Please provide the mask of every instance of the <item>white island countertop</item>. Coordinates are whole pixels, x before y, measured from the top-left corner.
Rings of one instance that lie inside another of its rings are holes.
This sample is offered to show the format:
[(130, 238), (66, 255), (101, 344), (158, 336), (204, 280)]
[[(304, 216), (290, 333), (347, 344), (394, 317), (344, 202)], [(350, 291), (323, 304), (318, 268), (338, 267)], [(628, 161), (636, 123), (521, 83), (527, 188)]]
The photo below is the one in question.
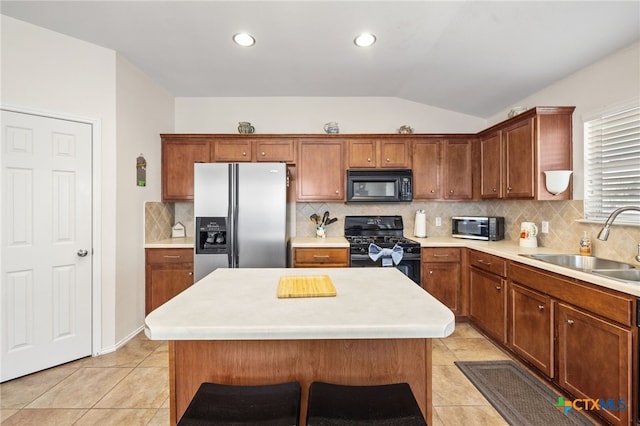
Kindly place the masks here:
[[(145, 334), (153, 340), (266, 340), (416, 338), (442, 338), (451, 334), (455, 327), (454, 315), (450, 310), (395, 268), (332, 268), (260, 269), (243, 268), (239, 269), (218, 269), (149, 314), (145, 320)], [(337, 295), (332, 297), (277, 298), (278, 279), (284, 275), (328, 275), (336, 288)]]

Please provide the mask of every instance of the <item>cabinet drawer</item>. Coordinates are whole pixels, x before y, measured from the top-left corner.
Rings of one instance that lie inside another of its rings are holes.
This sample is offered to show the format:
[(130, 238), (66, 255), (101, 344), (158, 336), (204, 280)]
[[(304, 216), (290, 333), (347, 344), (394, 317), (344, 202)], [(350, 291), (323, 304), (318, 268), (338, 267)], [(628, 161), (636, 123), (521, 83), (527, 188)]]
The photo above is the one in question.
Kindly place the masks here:
[(327, 265), (327, 264), (347, 266), (349, 265), (348, 254), (348, 248), (296, 248), (294, 251), (294, 267), (305, 266)]
[(148, 264), (154, 264), (159, 263), (163, 264), (168, 263), (192, 263), (194, 255), (193, 253), (193, 249), (183, 248), (179, 248), (177, 249), (146, 249), (146, 260)]
[(506, 277), (506, 269), (507, 261), (499, 257), (484, 253), (473, 250), (471, 250), (469, 254), (469, 265), (484, 270), (503, 277)]
[(421, 253), (421, 258), (422, 262), (460, 262), (461, 258), (461, 248), (441, 247), (435, 248), (422, 248)]

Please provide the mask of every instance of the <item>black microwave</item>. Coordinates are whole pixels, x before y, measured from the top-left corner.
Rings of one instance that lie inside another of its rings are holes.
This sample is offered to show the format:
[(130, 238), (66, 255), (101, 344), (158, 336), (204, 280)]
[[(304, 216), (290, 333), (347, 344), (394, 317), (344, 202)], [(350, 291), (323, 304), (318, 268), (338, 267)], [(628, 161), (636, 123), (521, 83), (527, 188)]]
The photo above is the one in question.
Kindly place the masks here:
[(409, 168), (399, 170), (347, 170), (347, 202), (408, 202), (412, 201), (412, 190), (413, 186), (412, 177), (412, 172)]
[(458, 238), (474, 239), (478, 240), (493, 241), (504, 240), (505, 222), (503, 217), (494, 217), (468, 216), (466, 217), (452, 217), (452, 236)]

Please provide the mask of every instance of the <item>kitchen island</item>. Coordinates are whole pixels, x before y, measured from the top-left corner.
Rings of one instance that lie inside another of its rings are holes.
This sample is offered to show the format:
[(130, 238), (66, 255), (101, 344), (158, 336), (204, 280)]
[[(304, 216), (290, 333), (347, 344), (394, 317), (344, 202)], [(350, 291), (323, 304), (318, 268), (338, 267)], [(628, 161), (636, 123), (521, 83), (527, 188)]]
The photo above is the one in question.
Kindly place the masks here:
[[(308, 387), (313, 380), (344, 384), (375, 384), (408, 382), (429, 424), (432, 417), (431, 396), (431, 338), (444, 338), (454, 331), (455, 324), (452, 312), (395, 268), (316, 268), (310, 269), (218, 269), (149, 314), (145, 321), (145, 333), (151, 340), (169, 340), (170, 390), (170, 411), (172, 425), (180, 418), (201, 383), (206, 381), (242, 385), (274, 383), (297, 380), (302, 386), (301, 420), (304, 426)], [(277, 292), (280, 276), (328, 275), (335, 287), (337, 295), (330, 297), (278, 298)]]

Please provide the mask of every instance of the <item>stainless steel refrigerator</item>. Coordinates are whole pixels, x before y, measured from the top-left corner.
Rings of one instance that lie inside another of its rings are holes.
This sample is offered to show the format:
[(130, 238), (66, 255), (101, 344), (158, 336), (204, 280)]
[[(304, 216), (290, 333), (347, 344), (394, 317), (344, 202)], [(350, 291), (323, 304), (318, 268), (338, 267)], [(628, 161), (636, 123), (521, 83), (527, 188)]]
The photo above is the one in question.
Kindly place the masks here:
[(286, 200), (287, 172), (285, 163), (195, 163), (194, 168), (194, 198), (195, 250), (194, 267), (195, 281), (199, 280), (217, 268), (235, 268), (286, 267)]

